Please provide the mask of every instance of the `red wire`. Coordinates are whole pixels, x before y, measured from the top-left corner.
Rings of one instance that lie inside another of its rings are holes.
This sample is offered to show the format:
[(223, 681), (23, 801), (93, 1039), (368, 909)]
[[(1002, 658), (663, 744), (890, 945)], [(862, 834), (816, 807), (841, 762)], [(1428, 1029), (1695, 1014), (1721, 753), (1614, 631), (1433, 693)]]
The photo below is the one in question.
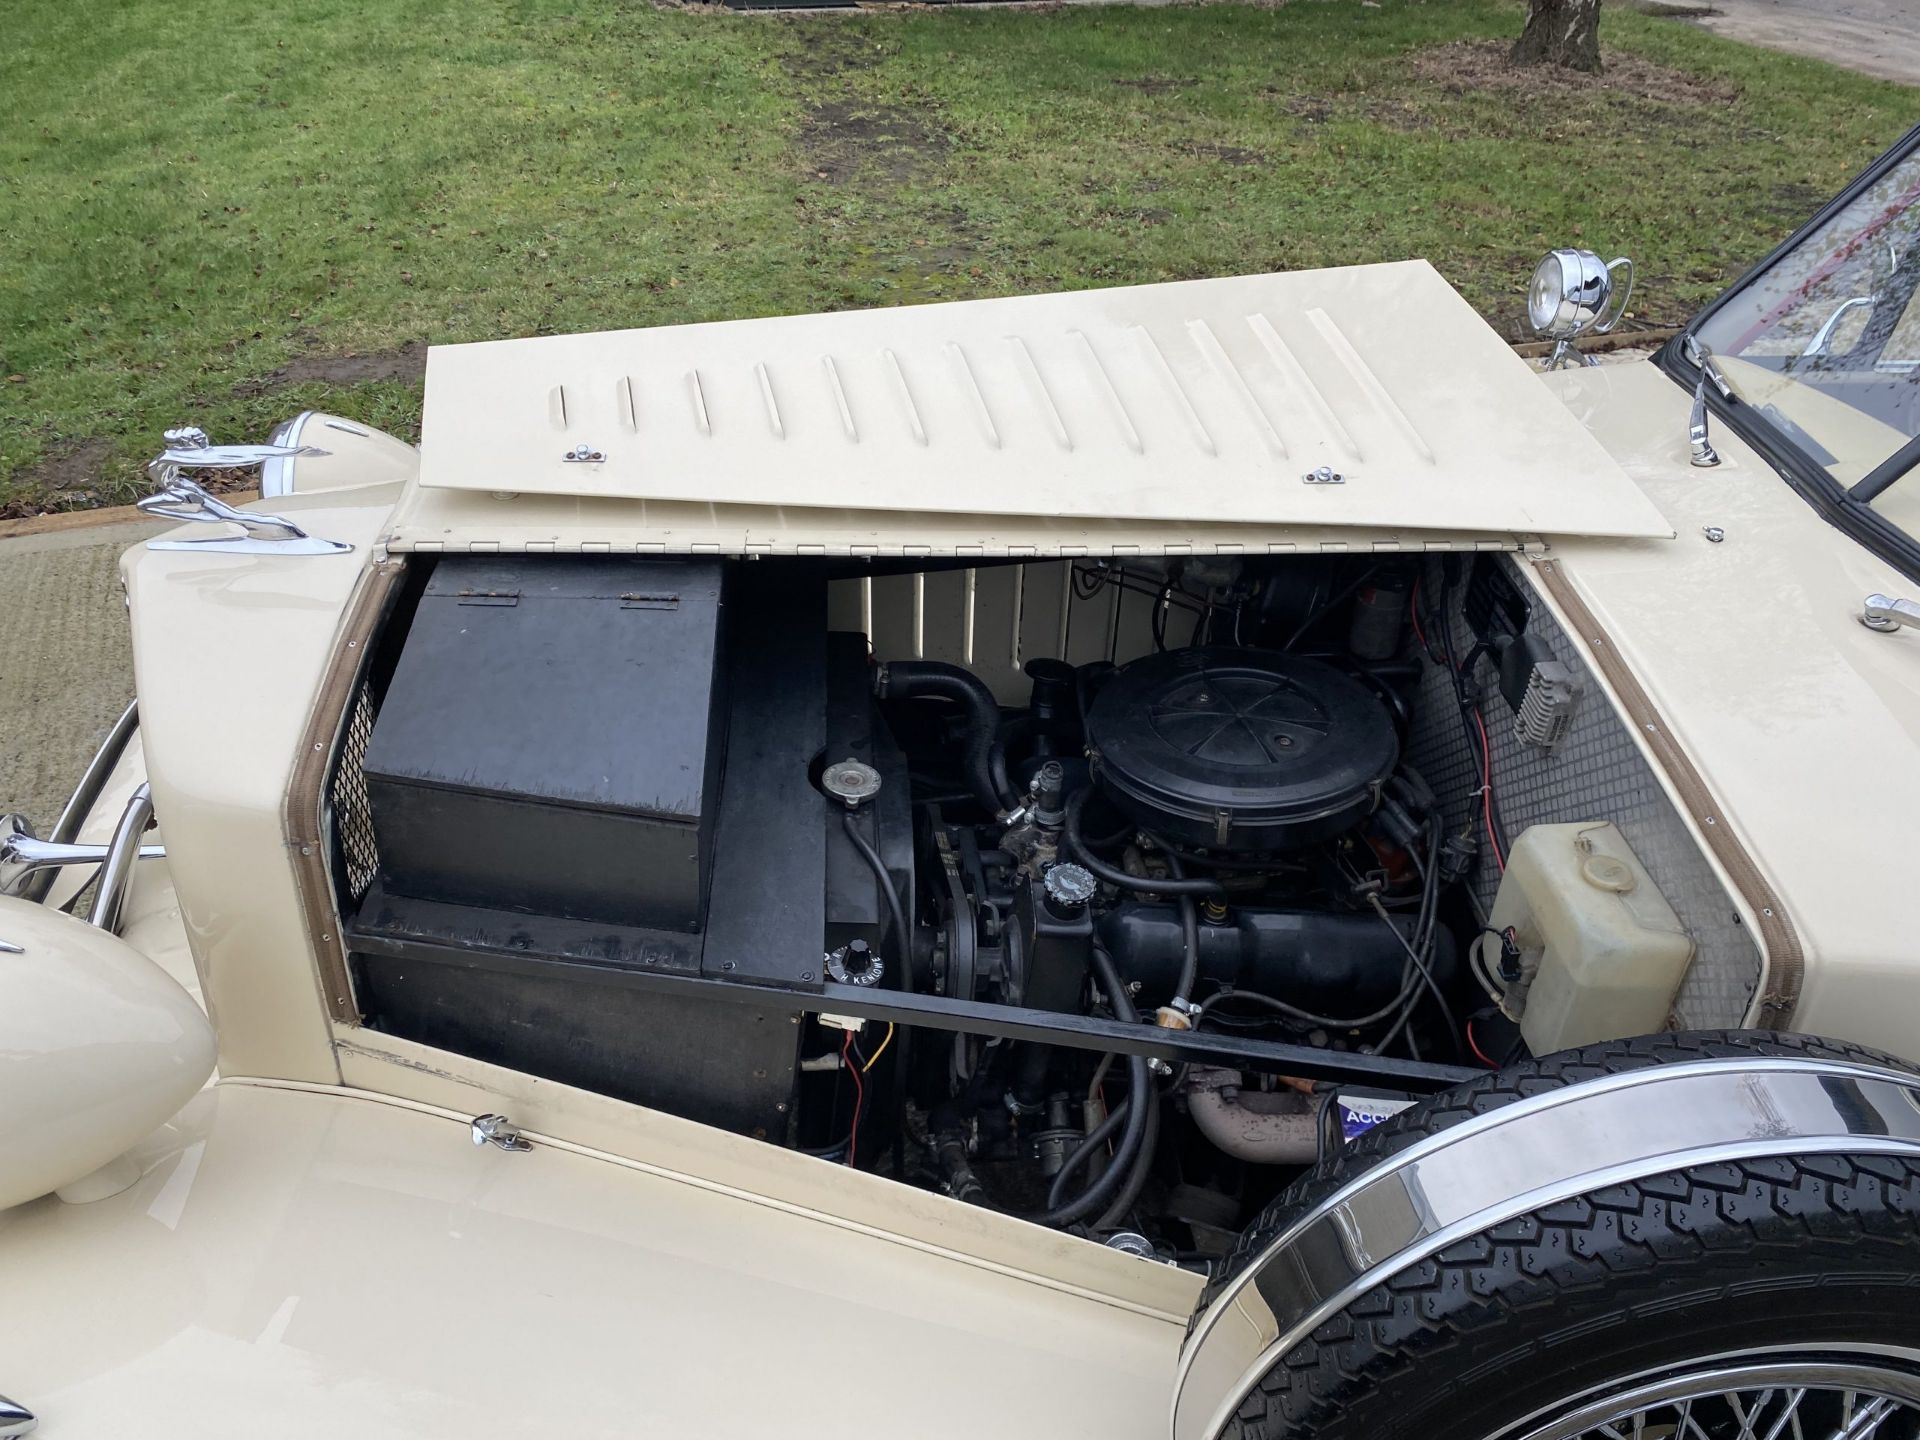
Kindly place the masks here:
[(856, 1158), (858, 1131), (864, 1100), (864, 1084), (859, 1068), (851, 1062), (852, 1032), (847, 1030), (844, 1034), (841, 1054), (843, 1067), (852, 1077), (856, 1088), (856, 1097), (845, 1165), (854, 1166)]
[(1489, 844), (1499, 869), (1503, 874), (1506, 868), (1506, 862), (1496, 835), (1492, 814), (1490, 746), (1487, 729), (1481, 712), (1476, 705), (1472, 712), (1479, 732), (1483, 758), (1483, 785), (1482, 789), (1483, 813)]
[(1485, 1054), (1478, 1044), (1473, 1032), (1472, 1020), (1468, 1020), (1466, 1027), (1466, 1036), (1472, 1053), (1484, 1064), (1491, 1069), (1499, 1069), (1498, 1064)]

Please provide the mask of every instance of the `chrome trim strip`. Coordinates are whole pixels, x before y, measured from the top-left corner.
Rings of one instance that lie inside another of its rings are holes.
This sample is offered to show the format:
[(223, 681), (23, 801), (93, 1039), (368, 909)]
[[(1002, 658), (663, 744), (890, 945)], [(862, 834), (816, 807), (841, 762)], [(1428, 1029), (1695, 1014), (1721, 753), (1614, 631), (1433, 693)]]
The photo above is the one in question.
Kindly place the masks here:
[[(138, 726), (138, 699), (130, 702), (113, 724), (102, 744), (86, 768), (48, 838), (49, 843), (70, 844), (74, 842), (98, 801)], [(53, 884), (57, 872), (49, 870), (30, 879), (20, 893), (22, 897), (36, 903), (42, 902)]]
[(315, 958), (323, 999), (335, 1024), (359, 1026), (361, 1018), (354, 999), (329, 868), (333, 840), (327, 789), (344, 737), (375, 630), (388, 613), (406, 565), (402, 559), (374, 561), (363, 573), (348, 604), (336, 644), (307, 721), (282, 808), (282, 824), (296, 889)]
[[(276, 498), (294, 493), (293, 470), (295, 456), (276, 456), (263, 461), (260, 473), (260, 489), (262, 498)], [(292, 448), (301, 446), (301, 434), (308, 421), (314, 418), (317, 412), (306, 410), (283, 422), (271, 432), (266, 443), (270, 446)]]
[[(1893, 1153), (1920, 1155), (1920, 1078), (1870, 1065), (1785, 1057), (1708, 1059), (1623, 1072), (1521, 1100), (1426, 1137), (1350, 1182), (1284, 1230), (1208, 1309), (1182, 1351), (1175, 1383), (1172, 1431), (1177, 1440), (1214, 1437), (1270, 1363), (1359, 1296), (1446, 1246), (1510, 1218), (1613, 1184), (1702, 1164), (1774, 1154)], [(1190, 1389), (1229, 1397), (1201, 1415), (1204, 1397)], [(1220, 1325), (1231, 1313), (1243, 1326), (1223, 1336)]]

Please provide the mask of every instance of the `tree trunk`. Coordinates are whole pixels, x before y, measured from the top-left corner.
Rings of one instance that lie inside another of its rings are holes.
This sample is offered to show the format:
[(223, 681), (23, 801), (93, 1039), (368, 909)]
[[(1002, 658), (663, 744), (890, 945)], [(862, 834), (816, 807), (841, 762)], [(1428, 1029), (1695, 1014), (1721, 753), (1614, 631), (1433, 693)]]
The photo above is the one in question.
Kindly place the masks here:
[(1530, 0), (1528, 17), (1523, 33), (1511, 52), (1516, 64), (1552, 64), (1589, 72), (1598, 72), (1601, 68), (1598, 35), (1600, 0)]

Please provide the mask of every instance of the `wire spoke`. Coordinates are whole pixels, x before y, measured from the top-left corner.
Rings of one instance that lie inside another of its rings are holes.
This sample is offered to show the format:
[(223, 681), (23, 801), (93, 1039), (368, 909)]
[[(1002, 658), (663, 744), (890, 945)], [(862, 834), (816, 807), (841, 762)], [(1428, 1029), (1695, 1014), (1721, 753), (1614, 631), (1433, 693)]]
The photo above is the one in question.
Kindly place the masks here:
[(1756, 1425), (1775, 1391), (1769, 1389), (1761, 1392), (1750, 1412), (1742, 1403), (1739, 1392), (1731, 1392), (1727, 1398), (1739, 1424), (1740, 1428), (1733, 1440), (1756, 1440)]
[(1795, 1436), (1799, 1438), (1798, 1408), (1808, 1392), (1804, 1387), (1797, 1387), (1788, 1391), (1788, 1398), (1780, 1416), (1776, 1420), (1764, 1440), (1780, 1440), (1784, 1430), (1791, 1424)]
[(1692, 1412), (1695, 1401), (1690, 1397), (1683, 1403), (1675, 1433), (1675, 1440), (1684, 1440), (1684, 1436), (1690, 1431), (1702, 1440), (1713, 1440), (1693, 1417)]
[(1833, 1440), (1867, 1440), (1878, 1433), (1882, 1424), (1894, 1410), (1895, 1402), (1884, 1397), (1876, 1397), (1870, 1400), (1856, 1412), (1852, 1410), (1852, 1403), (1856, 1396), (1849, 1392), (1849, 1415), (1841, 1430), (1836, 1431)]
[(1766, 1376), (1770, 1385), (1687, 1391), (1683, 1383), (1676, 1383), (1659, 1398), (1643, 1393), (1637, 1406), (1602, 1419), (1590, 1411), (1569, 1428), (1532, 1432), (1536, 1437), (1551, 1434), (1554, 1440), (1810, 1440), (1850, 1440), (1920, 1440), (1920, 1401), (1869, 1389), (1833, 1384), (1779, 1384), (1798, 1377), (1775, 1370)]

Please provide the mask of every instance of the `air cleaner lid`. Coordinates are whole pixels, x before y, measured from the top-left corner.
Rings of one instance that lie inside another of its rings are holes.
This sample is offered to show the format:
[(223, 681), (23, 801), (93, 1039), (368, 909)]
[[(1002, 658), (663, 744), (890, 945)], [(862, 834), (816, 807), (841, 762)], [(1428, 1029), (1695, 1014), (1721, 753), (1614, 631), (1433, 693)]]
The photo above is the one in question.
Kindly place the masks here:
[(1398, 736), (1386, 708), (1363, 683), (1324, 663), (1276, 652), (1210, 648), (1169, 651), (1124, 666), (1098, 695), (1088, 715), (1088, 738), (1103, 777), (1118, 801), (1142, 823), (1193, 846), (1238, 849), (1274, 848), (1307, 843), (1351, 826), (1372, 807), (1376, 787), (1398, 763)]

